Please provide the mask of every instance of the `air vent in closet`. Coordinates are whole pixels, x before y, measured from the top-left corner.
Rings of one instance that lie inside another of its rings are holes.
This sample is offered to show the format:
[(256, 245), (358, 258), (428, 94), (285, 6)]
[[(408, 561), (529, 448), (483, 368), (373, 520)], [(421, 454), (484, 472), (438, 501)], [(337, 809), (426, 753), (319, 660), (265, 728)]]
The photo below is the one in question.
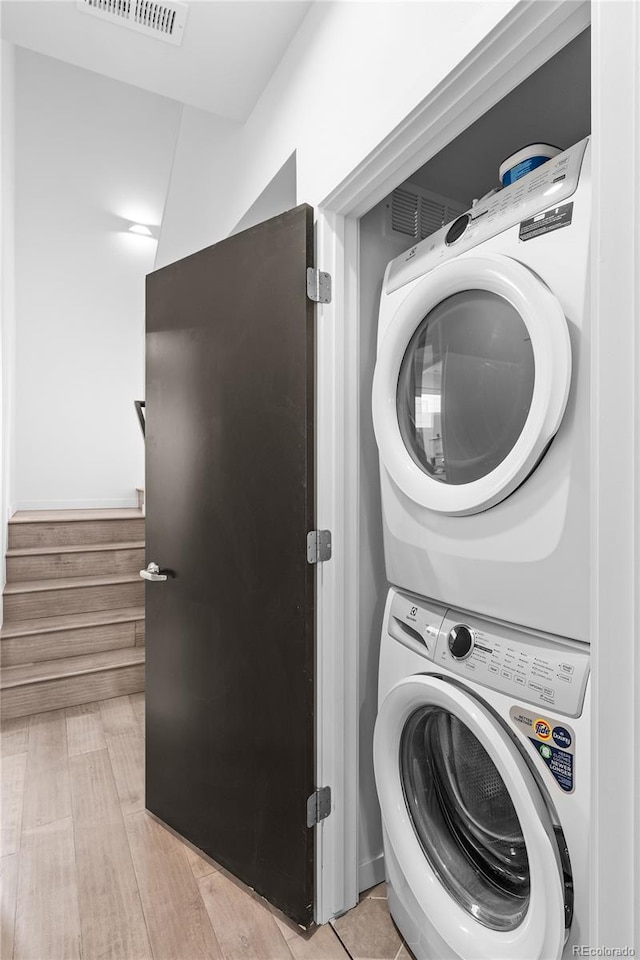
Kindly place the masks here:
[(163, 41), (179, 46), (182, 42), (188, 7), (185, 3), (168, 1), (158, 2), (151, 0), (77, 0), (76, 6), (79, 10), (115, 24), (120, 25)]
[(401, 235), (421, 240), (433, 233), (468, 209), (468, 205), (449, 199), (417, 186), (410, 185), (395, 188), (387, 204), (386, 232), (392, 235)]

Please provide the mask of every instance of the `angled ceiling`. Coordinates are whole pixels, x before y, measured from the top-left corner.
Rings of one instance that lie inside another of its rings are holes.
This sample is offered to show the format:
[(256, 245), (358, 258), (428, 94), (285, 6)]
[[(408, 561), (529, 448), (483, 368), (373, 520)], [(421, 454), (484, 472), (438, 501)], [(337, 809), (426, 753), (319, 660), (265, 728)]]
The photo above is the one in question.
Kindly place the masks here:
[(2, 38), (37, 52), (142, 88), (241, 123), (247, 119), (311, 5), (297, 0), (191, 0), (182, 45), (175, 46), (88, 15), (77, 9), (75, 0), (2, 0)]

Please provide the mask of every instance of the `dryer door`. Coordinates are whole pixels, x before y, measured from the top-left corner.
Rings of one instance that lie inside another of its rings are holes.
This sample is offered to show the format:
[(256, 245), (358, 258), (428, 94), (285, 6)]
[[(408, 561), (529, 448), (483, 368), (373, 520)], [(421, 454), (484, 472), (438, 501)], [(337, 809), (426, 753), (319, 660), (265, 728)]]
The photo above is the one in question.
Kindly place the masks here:
[[(447, 955), (464, 960), (550, 960), (561, 957), (572, 908), (570, 873), (560, 831), (555, 828), (547, 804), (520, 751), (501, 724), (485, 706), (459, 686), (438, 677), (418, 675), (402, 681), (393, 687), (380, 709), (374, 739), (375, 773), (385, 831), (385, 851), (391, 884), (408, 885), (423, 915), (413, 920), (425, 933), (425, 941), (446, 945)], [(401, 875), (394, 878), (391, 863), (396, 863)]]
[(489, 257), (465, 257), (441, 264), (416, 285), (399, 307), (380, 346), (373, 387), (373, 422), (382, 461), (394, 481), (412, 501), (443, 514), (462, 515), (483, 511), (504, 499), (534, 470), (560, 425), (567, 401), (571, 375), (571, 350), (567, 323), (561, 305), (543, 282), (523, 265), (507, 257), (496, 255)]

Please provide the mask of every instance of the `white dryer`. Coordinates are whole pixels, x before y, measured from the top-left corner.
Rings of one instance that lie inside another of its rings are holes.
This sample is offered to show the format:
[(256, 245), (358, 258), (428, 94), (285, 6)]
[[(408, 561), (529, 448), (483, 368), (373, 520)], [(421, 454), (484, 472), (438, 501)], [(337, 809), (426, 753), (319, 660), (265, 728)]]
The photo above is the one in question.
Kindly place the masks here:
[(374, 738), (375, 775), (382, 815), (386, 874), (390, 912), (417, 960), (558, 960), (572, 956), (572, 946), (588, 942), (589, 731), (589, 647), (576, 642), (555, 640), (447, 608), (391, 589), (386, 605), (380, 661), (379, 709)]
[(378, 349), (373, 388), (373, 420), (380, 456), (385, 553), (388, 579), (396, 586), (489, 616), (584, 641), (588, 640), (589, 512), (589, 301), (588, 278), (590, 213), (589, 145), (588, 138), (514, 183), (389, 263), (385, 274), (379, 316)]

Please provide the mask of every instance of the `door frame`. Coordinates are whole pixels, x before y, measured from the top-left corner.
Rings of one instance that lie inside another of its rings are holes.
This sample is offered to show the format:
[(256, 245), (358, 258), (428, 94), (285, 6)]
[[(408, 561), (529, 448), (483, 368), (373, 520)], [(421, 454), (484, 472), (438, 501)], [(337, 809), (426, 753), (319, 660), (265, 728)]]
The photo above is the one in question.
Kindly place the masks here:
[[(332, 783), (333, 814), (318, 826), (316, 921), (325, 922), (358, 901), (358, 589), (345, 590), (344, 584), (359, 584), (358, 463), (359, 437), (359, 218), (591, 23), (592, 28), (593, 130), (605, 148), (596, 149), (594, 180), (595, 221), (600, 231), (600, 245), (592, 247), (594, 375), (594, 402), (601, 421), (618, 425), (614, 434), (601, 431), (594, 416), (591, 447), (598, 467), (593, 498), (594, 532), (591, 545), (593, 642), (612, 630), (610, 611), (617, 609), (615, 659), (594, 645), (594, 743), (592, 842), (593, 849), (591, 943), (634, 944), (634, 916), (640, 917), (637, 900), (640, 889), (640, 766), (633, 751), (640, 712), (634, 703), (634, 689), (640, 689), (640, 660), (633, 637), (640, 635), (640, 606), (632, 588), (640, 574), (640, 484), (640, 387), (632, 374), (640, 369), (640, 339), (633, 336), (640, 310), (640, 282), (633, 270), (633, 252), (640, 250), (640, 191), (634, 184), (633, 171), (640, 163), (640, 122), (637, 112), (612, 109), (611, 104), (640, 102), (640, 13), (634, 3), (594, 3), (584, 0), (531, 3), (521, 0), (483, 41), (317, 206), (317, 266), (333, 274), (335, 299), (318, 310), (318, 525), (334, 530), (334, 559), (318, 571), (318, 784)], [(613, 495), (616, 477), (607, 476), (606, 464), (614, 452), (627, 483)], [(613, 797), (607, 786), (622, 755), (624, 762), (623, 788)], [(612, 842), (612, 825), (622, 824), (632, 843), (623, 848)], [(620, 6), (627, 26), (624, 48), (618, 51)], [(606, 274), (596, 268), (603, 255), (617, 267)], [(619, 322), (613, 339), (607, 319), (613, 306)], [(621, 201), (635, 213), (620, 224)], [(621, 661), (627, 664), (624, 687), (612, 681), (619, 679)], [(621, 241), (625, 241), (629, 256), (616, 258)], [(606, 755), (606, 744), (613, 740), (620, 746)], [(620, 377), (620, 355), (625, 359), (625, 377)], [(620, 523), (622, 513), (635, 520)]]

